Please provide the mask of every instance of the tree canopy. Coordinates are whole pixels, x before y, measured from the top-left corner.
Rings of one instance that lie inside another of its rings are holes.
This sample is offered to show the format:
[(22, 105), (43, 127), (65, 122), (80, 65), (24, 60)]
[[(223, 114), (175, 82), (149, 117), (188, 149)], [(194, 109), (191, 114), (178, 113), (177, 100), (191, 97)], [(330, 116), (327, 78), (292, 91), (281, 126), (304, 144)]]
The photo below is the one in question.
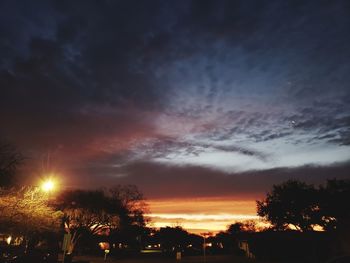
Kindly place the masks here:
[(335, 229), (350, 219), (349, 204), (345, 201), (350, 199), (350, 180), (332, 180), (328, 180), (325, 186), (316, 187), (296, 180), (290, 180), (278, 185), (274, 185), (272, 191), (266, 194), (266, 198), (261, 201), (257, 201), (257, 214), (267, 219), (275, 229), (284, 230), (292, 226), (301, 231), (306, 231), (313, 230), (317, 224), (325, 229)]
[(114, 206), (111, 199), (107, 197), (103, 191), (97, 190), (76, 190), (72, 191), (67, 191), (62, 194), (57, 201), (58, 207), (63, 213), (63, 224), (66, 231), (71, 234), (71, 245), (68, 250), (69, 253), (72, 253), (78, 241), (85, 232), (88, 232), (94, 235), (98, 233), (111, 228), (115, 228), (119, 226), (119, 215), (117, 210)]
[(62, 213), (53, 209), (48, 204), (47, 196), (40, 192), (39, 188), (31, 187), (27, 187), (25, 188), (0, 190), (0, 228), (2, 231), (28, 236), (38, 233), (47, 232), (59, 232)]
[(202, 249), (203, 243), (203, 237), (195, 234), (191, 234), (179, 226), (173, 227), (166, 226), (168, 227), (162, 227), (158, 230), (154, 230), (153, 234), (148, 237), (152, 242), (151, 243), (161, 244), (161, 248), (163, 252), (169, 254), (173, 253), (177, 251), (181, 251), (195, 249)]
[(245, 220), (247, 221), (237, 222), (229, 225), (226, 232), (232, 235), (235, 235), (244, 232), (256, 232), (257, 229), (256, 222), (255, 222), (251, 220)]
[(350, 200), (350, 180), (340, 180), (332, 179), (328, 180), (325, 186), (321, 186), (319, 191), (321, 196), (320, 203), (320, 209), (322, 212), (322, 219), (323, 225), (326, 230), (334, 230), (340, 227), (341, 228), (345, 226), (349, 227), (350, 221), (350, 204), (348, 200)]
[(79, 190), (67, 191), (61, 194), (57, 200), (57, 208), (64, 212), (63, 223), (66, 231), (71, 234), (72, 238), (71, 247), (69, 252), (73, 251), (79, 240), (83, 235), (88, 233), (91, 235), (104, 234), (108, 234), (112, 231), (120, 231), (123, 229), (130, 229), (131, 226), (144, 226), (143, 211), (144, 213), (143, 197), (136, 187), (132, 186), (117, 186), (107, 191), (106, 189), (98, 190)]

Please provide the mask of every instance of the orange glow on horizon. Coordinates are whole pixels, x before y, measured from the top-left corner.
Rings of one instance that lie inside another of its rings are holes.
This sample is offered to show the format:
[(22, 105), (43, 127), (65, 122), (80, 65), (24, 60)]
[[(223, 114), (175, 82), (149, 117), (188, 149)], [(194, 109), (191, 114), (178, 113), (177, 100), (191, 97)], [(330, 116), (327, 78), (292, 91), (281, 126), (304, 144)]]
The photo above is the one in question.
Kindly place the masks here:
[(231, 198), (199, 198), (193, 199), (183, 198), (185, 199), (148, 200), (150, 211), (147, 215), (151, 220), (150, 226), (158, 228), (169, 226), (180, 226), (189, 231), (190, 232), (198, 234), (204, 231), (209, 231), (215, 233), (226, 230), (228, 225), (240, 221), (244, 221), (248, 220), (259, 221), (260, 218), (256, 215), (256, 207), (255, 200), (239, 200)]

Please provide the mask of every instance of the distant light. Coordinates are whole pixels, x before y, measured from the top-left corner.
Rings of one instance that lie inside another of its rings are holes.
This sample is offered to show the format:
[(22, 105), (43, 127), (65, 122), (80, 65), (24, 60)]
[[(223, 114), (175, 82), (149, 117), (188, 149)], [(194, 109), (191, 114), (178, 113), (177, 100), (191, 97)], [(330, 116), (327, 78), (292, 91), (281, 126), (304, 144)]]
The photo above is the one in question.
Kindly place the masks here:
[(102, 250), (109, 250), (110, 248), (110, 244), (107, 242), (100, 242), (99, 245)]
[(44, 182), (43, 182), (42, 186), (42, 190), (45, 192), (50, 192), (54, 189), (55, 185), (55, 183), (50, 179), (48, 180)]
[(10, 236), (6, 239), (6, 242), (9, 246), (11, 243), (12, 237)]

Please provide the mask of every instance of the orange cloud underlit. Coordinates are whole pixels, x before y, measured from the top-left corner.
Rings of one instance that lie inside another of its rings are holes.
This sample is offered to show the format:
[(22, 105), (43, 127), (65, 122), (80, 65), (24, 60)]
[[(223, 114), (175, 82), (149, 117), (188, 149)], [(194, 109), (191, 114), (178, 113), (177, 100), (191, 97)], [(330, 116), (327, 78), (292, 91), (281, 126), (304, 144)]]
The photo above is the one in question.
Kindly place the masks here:
[(168, 226), (180, 226), (193, 233), (198, 233), (205, 231), (218, 232), (222, 230), (226, 230), (227, 226), (235, 222), (247, 220), (259, 220), (259, 218), (256, 214), (256, 205), (255, 200), (240, 200), (228, 198), (198, 198), (194, 199), (149, 200), (148, 202), (150, 209), (150, 213), (147, 215), (151, 220), (150, 226), (158, 228)]

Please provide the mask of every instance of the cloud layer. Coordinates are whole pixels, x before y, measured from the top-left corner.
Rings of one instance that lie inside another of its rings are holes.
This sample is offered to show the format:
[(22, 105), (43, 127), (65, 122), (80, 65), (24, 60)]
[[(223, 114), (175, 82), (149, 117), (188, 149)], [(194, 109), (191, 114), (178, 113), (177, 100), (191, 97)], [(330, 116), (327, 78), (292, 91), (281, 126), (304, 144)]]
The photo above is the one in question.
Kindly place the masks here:
[[(337, 170), (337, 163), (349, 161), (350, 152), (350, 88), (350, 72), (349, 27), (350, 8), (348, 1), (177, 1), (73, 1), (37, 1), (33, 3), (22, 1), (3, 1), (0, 5), (0, 85), (1, 89), (0, 104), (0, 136), (14, 142), (31, 160), (25, 171), (33, 175), (49, 152), (52, 168), (70, 177), (70, 185), (82, 180), (85, 185), (106, 184), (113, 180), (140, 184), (150, 196), (190, 196), (190, 185), (203, 182), (203, 190), (192, 191), (193, 195), (230, 195), (233, 189), (243, 195), (261, 191), (280, 178), (291, 169), (293, 176), (299, 177), (305, 166), (330, 166)], [(249, 188), (244, 185), (254, 176), (261, 178)], [(175, 184), (176, 194), (162, 189), (170, 184)], [(323, 170), (317, 168), (313, 176), (316, 182)], [(217, 187), (212, 189), (209, 182)]]

